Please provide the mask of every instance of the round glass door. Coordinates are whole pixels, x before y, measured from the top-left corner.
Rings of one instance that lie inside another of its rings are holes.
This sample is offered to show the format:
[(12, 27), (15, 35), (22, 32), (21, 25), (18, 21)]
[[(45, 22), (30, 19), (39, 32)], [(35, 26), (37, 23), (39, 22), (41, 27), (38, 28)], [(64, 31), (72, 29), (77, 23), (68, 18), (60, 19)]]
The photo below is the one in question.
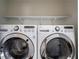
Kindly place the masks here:
[(64, 40), (66, 39), (60, 38), (55, 38), (51, 40), (47, 43), (46, 48), (46, 53), (49, 58), (58, 59), (63, 59), (61, 58), (66, 59), (68, 59), (66, 58), (72, 54), (72, 48), (70, 44), (68, 44), (70, 43)]
[(61, 35), (58, 36), (52, 37), (52, 39), (50, 39), (48, 38), (43, 41), (41, 47), (40, 51), (42, 59), (69, 59), (67, 58), (73, 59), (74, 53), (74, 46), (75, 45), (71, 44), (72, 43), (66, 40), (70, 40), (64, 37), (59, 36)]
[(28, 56), (29, 48), (28, 43), (24, 40), (22, 38), (15, 37), (8, 39), (4, 44), (4, 49), (3, 50), (6, 57), (7, 58), (9, 57), (6, 56), (6, 52), (8, 52), (10, 56), (11, 56), (15, 59), (21, 59), (27, 56)]
[(34, 49), (35, 51), (34, 46), (34, 45), (31, 39), (27, 36), (23, 34), (19, 33), (14, 33), (10, 34), (4, 37), (1, 42), (2, 50), (2, 51), (1, 55), (5, 56), (1, 58), (4, 59), (24, 59), (29, 58), (27, 59), (32, 58), (33, 58), (34, 54)]

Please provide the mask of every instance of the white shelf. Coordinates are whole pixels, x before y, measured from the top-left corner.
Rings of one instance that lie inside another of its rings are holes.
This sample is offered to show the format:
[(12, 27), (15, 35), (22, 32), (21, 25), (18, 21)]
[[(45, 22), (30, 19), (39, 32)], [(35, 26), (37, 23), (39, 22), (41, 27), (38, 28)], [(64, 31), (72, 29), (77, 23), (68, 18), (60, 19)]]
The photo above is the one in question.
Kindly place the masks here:
[(40, 20), (44, 19), (42, 20), (46, 19), (51, 20), (49, 19), (54, 20), (62, 20), (63, 18), (63, 20), (69, 17), (70, 16), (5, 16), (2, 18), (9, 19), (21, 19), (19, 20), (24, 19), (42, 19)]

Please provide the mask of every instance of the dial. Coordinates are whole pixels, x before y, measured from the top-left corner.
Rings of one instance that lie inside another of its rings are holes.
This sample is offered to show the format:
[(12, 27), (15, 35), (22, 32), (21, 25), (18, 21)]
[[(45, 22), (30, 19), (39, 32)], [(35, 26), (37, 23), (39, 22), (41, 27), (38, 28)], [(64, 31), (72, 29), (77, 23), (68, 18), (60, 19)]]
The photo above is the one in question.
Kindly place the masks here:
[(57, 31), (61, 30), (60, 29), (60, 27), (56, 26), (55, 29)]
[(14, 31), (18, 31), (19, 30), (19, 26), (15, 26), (14, 29)]

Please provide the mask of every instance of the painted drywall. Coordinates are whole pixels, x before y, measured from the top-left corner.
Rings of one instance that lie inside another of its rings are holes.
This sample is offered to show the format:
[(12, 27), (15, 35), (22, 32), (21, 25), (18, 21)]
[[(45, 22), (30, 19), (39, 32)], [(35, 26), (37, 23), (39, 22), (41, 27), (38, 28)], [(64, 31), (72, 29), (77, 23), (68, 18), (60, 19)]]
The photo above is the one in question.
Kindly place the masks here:
[(60, 16), (65, 15), (65, 13), (64, 8), (65, 10), (64, 5), (64, 0), (8, 0), (8, 6), (7, 15), (14, 16)]
[(0, 16), (5, 16), (6, 15), (7, 5), (7, 0), (0, 0)]
[[(7, 2), (7, 9), (4, 10), (4, 7), (6, 7), (5, 5), (6, 5), (5, 3), (6, 3), (6, 1), (5, 0), (0, 0), (0, 5), (2, 5), (1, 7), (3, 7), (1, 10), (5, 11), (5, 10), (7, 10), (7, 13), (6, 14), (7, 16), (10, 15), (11, 16), (12, 15), (13, 16), (13, 15), (16, 15), (16, 16), (23, 16), (24, 15), (24, 16), (27, 16), (27, 15), (32, 15), (32, 16), (36, 15), (36, 16), (42, 16), (43, 15), (43, 16), (49, 16), (49, 15), (52, 15), (53, 16), (53, 15), (62, 15), (63, 16), (63, 15), (66, 15), (69, 16), (67, 19), (64, 19), (64, 20), (53, 20), (53, 19), (49, 19), (49, 20), (45, 19), (44, 20), (40, 20), (41, 18), (40, 19), (25, 19), (24, 22), (17, 20), (16, 19), (8, 20), (8, 22), (4, 20), (1, 22), (0, 23), (3, 23), (3, 22), (7, 24), (20, 24), (21, 22), (22, 24), (37, 24), (38, 25), (38, 24), (52, 24), (53, 25), (53, 24), (72, 24), (75, 25), (75, 27), (77, 28), (77, 0), (7, 0), (8, 2)], [(5, 14), (3, 11), (2, 14)], [(1, 11), (0, 11), (1, 12)]]
[[(49, 24), (53, 24), (51, 25), (55, 24), (53, 25), (58, 24), (71, 24), (75, 25), (76, 29), (77, 27), (77, 0), (6, 0), (8, 1), (7, 4), (7, 10), (6, 8), (7, 12), (6, 15), (9, 16), (7, 15), (14, 16), (12, 15), (17, 16), (24, 16), (22, 15), (27, 16), (31, 15), (34, 16), (46, 16), (53, 15), (51, 16), (56, 15), (56, 16), (59, 15), (65, 16), (64, 15), (70, 16), (66, 19), (60, 20), (55, 20), (51, 19), (47, 20), (48, 19), (40, 20), (42, 18), (38, 19), (25, 19), (24, 21), (20, 21), (15, 19), (8, 20), (8, 22), (4, 20), (1, 22), (0, 21), (1, 25), (3, 22), (7, 24), (21, 24), (19, 23), (26, 24), (37, 24), (35, 25), (42, 24), (46, 24), (44, 25)], [(3, 8), (4, 3), (2, 6)], [(1, 1), (3, 0), (0, 0)]]

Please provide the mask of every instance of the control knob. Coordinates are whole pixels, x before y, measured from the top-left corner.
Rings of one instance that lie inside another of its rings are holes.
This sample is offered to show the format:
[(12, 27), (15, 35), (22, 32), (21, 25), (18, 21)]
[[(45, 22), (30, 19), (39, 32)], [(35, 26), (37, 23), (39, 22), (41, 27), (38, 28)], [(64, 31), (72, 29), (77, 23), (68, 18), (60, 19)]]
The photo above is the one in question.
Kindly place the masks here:
[(60, 27), (56, 26), (55, 29), (57, 31), (61, 30), (60, 29)]
[(14, 29), (14, 31), (18, 31), (19, 30), (19, 26), (15, 26)]

